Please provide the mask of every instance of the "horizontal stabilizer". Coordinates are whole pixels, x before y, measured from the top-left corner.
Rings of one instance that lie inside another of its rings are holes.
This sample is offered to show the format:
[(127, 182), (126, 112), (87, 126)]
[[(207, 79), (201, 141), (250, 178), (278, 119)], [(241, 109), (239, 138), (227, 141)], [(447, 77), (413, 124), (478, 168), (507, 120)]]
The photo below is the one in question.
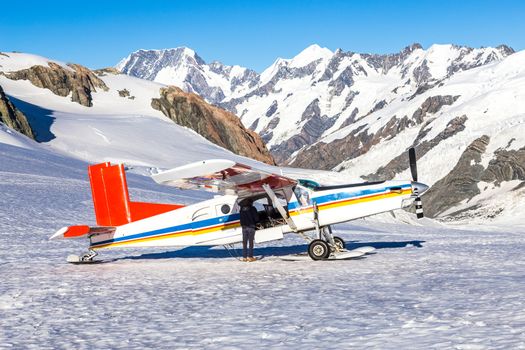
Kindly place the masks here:
[(80, 238), (93, 235), (104, 234), (108, 234), (115, 233), (116, 227), (104, 226), (91, 227), (86, 225), (78, 225), (74, 226), (63, 227), (59, 230), (48, 239), (52, 240), (56, 239), (73, 238)]

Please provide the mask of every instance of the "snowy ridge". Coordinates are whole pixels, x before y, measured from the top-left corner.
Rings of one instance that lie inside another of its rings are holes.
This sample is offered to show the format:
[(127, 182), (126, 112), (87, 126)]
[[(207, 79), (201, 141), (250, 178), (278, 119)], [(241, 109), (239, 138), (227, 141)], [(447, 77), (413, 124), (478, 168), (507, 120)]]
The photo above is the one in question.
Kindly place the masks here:
[(57, 64), (68, 70), (72, 70), (66, 63), (59, 61), (53, 60), (37, 55), (24, 53), (12, 52), (0, 52), (0, 71), (4, 72), (8, 72), (21, 70), (29, 68), (36, 65), (48, 66), (49, 62)]
[[(178, 125), (168, 118), (160, 111), (152, 107), (152, 100), (160, 97), (160, 89), (166, 85), (121, 74), (99, 72), (98, 78), (102, 80), (107, 87), (107, 91), (103, 89), (92, 91), (93, 105), (89, 107), (71, 101), (70, 95), (64, 97), (54, 94), (51, 90), (37, 87), (28, 80), (13, 80), (0, 74), (0, 85), (17, 108), (25, 114), (36, 133), (37, 140), (59, 152), (89, 162), (102, 162), (106, 161), (125, 162), (129, 165), (152, 167), (175, 167), (198, 159), (221, 158), (231, 158), (248, 163), (255, 161), (234, 154), (208, 141), (193, 131)], [(13, 69), (24, 68), (35, 63), (42, 65), (53, 60), (29, 54), (0, 55), (4, 66)], [(30, 141), (11, 137), (12, 131), (3, 127), (0, 138), (1, 142), (19, 146), (30, 145)]]
[(225, 96), (230, 95), (235, 91), (245, 89), (251, 82), (251, 78), (256, 73), (240, 66), (226, 66), (217, 61), (208, 64), (191, 49), (184, 47), (170, 49), (158, 50), (138, 50), (119, 62), (115, 68), (126, 74), (165, 84), (177, 86), (189, 92), (194, 92), (202, 96), (212, 103), (217, 103), (223, 100)]

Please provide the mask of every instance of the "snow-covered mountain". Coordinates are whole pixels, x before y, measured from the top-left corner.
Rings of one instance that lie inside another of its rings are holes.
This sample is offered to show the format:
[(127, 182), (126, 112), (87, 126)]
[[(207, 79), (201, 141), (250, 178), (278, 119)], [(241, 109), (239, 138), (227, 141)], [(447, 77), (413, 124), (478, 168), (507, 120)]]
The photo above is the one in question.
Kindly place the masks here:
[(116, 69), (126, 74), (144, 79), (150, 80), (164, 84), (177, 86), (186, 91), (197, 93), (211, 103), (217, 104), (233, 93), (245, 91), (254, 86), (258, 79), (257, 72), (238, 66), (227, 66), (215, 61), (208, 64), (191, 49), (183, 47), (178, 48), (161, 50), (138, 50), (122, 60), (117, 64)]
[[(227, 150), (272, 164), (271, 158), (257, 134), (245, 129), (236, 116), (230, 113), (210, 105), (194, 94), (170, 91), (166, 92), (165, 85), (131, 77), (109, 70), (91, 71), (79, 65), (63, 63), (34, 55), (18, 53), (1, 53), (0, 58), (0, 108), (8, 111), (5, 117), (18, 118), (7, 126), (23, 125), (25, 119), (29, 122), (36, 140), (43, 142), (57, 150), (87, 161), (121, 161), (137, 165), (158, 166), (171, 166), (176, 163), (182, 164), (195, 158), (184, 156), (191, 149), (193, 155), (200, 150), (202, 160), (219, 155), (230, 157)], [(31, 130), (24, 132), (23, 127), (15, 128), (31, 137)]]
[(417, 148), (421, 179), (434, 186), (427, 196), (431, 202), (428, 213), (433, 216), (453, 213), (461, 218), (463, 212), (489, 218), (523, 197), (525, 132), (524, 125), (525, 104), (523, 100), (525, 52), (516, 53), (507, 46), (475, 48), (452, 45), (433, 45), (426, 50), (416, 43), (395, 54), (383, 55), (334, 51), (313, 44), (291, 59), (278, 59), (259, 75), (254, 76), (247, 88), (226, 90), (220, 105), (236, 113), (247, 127), (258, 132), (265, 141), (278, 162), (300, 167), (342, 171), (352, 178), (372, 179), (408, 177), (406, 151), (411, 145)]
[(334, 52), (316, 45), (311, 45), (292, 59), (278, 59), (260, 74), (237, 66), (229, 67), (216, 62), (208, 65), (192, 50), (185, 48), (166, 50), (141, 50), (132, 54), (117, 65), (117, 69), (133, 76), (179, 86), (188, 91), (196, 92), (212, 103), (219, 104), (240, 116), (244, 124), (259, 133), (267, 143), (279, 163), (288, 163), (298, 150), (372, 112), (382, 108), (400, 96), (414, 95), (431, 88), (443, 80), (459, 72), (500, 60), (513, 53), (512, 49), (503, 45), (496, 48), (473, 49), (468, 47), (451, 45), (434, 45), (425, 51), (419, 44), (414, 44), (397, 53), (388, 55), (362, 54), (338, 50)]

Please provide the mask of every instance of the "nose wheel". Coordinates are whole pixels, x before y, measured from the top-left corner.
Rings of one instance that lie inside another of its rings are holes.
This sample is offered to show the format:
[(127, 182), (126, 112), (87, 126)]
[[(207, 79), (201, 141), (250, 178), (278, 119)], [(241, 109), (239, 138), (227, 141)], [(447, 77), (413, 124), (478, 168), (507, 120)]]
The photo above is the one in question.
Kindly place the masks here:
[(308, 253), (311, 259), (316, 260), (322, 260), (327, 259), (330, 255), (331, 251), (327, 243), (327, 242), (324, 241), (320, 239), (315, 239), (310, 242), (308, 249)]

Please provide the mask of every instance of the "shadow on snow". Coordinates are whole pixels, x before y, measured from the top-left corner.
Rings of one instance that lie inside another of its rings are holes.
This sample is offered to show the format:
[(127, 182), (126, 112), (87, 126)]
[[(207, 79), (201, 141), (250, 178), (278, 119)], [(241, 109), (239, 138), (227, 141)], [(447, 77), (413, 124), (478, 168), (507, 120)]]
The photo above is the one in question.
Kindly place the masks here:
[[(160, 259), (179, 258), (213, 258), (220, 259), (233, 257), (238, 258), (242, 257), (242, 249), (219, 249), (209, 246), (193, 246), (178, 250), (159, 253), (150, 253), (121, 258), (116, 260)], [(347, 242), (346, 247), (349, 250), (355, 249), (366, 246), (371, 246), (377, 249), (395, 249), (409, 247), (413, 247), (422, 248), (425, 241), (415, 240), (411, 241), (372, 242), (363, 242), (353, 241)], [(254, 249), (254, 255), (259, 256), (283, 256), (293, 254), (299, 254), (307, 252), (308, 248), (308, 244), (300, 244), (300, 245), (269, 247), (260, 247)]]
[(56, 137), (51, 131), (51, 127), (55, 120), (55, 119), (52, 115), (53, 111), (49, 110), (33, 104), (23, 101), (12, 96), (9, 96), (10, 101), (26, 116), (31, 127), (35, 134), (36, 142), (47, 142), (52, 140)]

